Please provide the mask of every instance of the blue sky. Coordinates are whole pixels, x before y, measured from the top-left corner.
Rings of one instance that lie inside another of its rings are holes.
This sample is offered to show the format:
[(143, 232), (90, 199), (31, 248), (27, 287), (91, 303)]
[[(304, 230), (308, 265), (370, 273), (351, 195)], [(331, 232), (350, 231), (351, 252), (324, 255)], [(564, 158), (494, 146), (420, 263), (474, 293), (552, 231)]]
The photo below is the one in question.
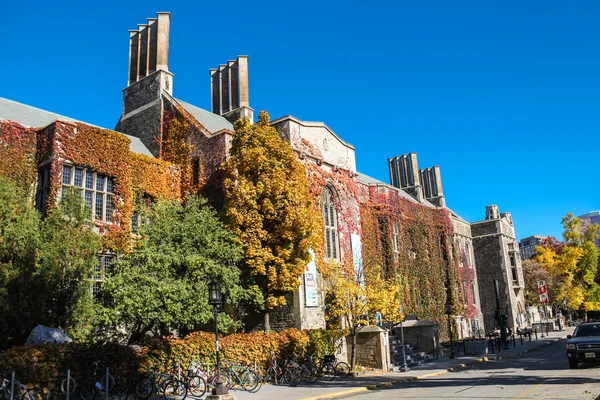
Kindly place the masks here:
[(172, 12), (169, 68), (174, 74), (174, 96), (209, 110), (209, 69), (238, 55), (250, 55), (250, 105), (256, 110), (267, 109), (273, 118), (289, 114), (305, 120), (322, 121), (356, 148), (358, 170), (388, 183), (387, 157), (417, 151), (420, 168), (440, 165), (447, 204), (469, 222), (484, 218), (485, 205), (493, 203), (513, 214), (518, 238), (534, 234), (561, 236), (560, 218), (569, 210), (577, 215), (600, 208), (599, 150), (600, 112), (600, 3), (596, 1), (362, 1), (256, 1), (199, 2), (151, 1), (55, 2), (26, 0), (1, 2), (0, 47), (2, 51), (0, 96), (113, 129), (121, 112), (121, 92), (127, 81), (128, 31), (160, 11)]

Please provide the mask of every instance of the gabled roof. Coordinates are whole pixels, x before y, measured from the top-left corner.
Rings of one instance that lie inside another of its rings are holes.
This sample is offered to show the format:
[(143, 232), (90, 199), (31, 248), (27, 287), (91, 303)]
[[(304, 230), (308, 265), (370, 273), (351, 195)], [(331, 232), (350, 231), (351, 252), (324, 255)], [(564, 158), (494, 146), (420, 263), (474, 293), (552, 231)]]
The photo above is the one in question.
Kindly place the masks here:
[(270, 125), (275, 125), (283, 121), (287, 120), (291, 120), (301, 125), (306, 127), (319, 128), (324, 128), (329, 132), (341, 143), (345, 146), (350, 148), (354, 150), (355, 149), (353, 145), (345, 141), (340, 137), (330, 128), (323, 122), (313, 121), (307, 121), (301, 120), (291, 115), (286, 115), (270, 121)]
[(217, 132), (225, 129), (233, 132), (234, 130), (233, 126), (226, 118), (190, 104), (178, 99), (173, 99), (178, 103), (200, 123), (208, 130), (212, 133), (216, 133)]
[[(78, 122), (97, 127), (96, 125), (91, 124), (77, 120), (14, 101), (0, 97), (0, 118), (15, 122), (28, 127), (37, 128), (45, 127), (57, 120), (69, 122)], [(130, 151), (137, 153), (146, 155), (155, 158), (152, 154), (141, 141), (139, 138), (128, 135), (118, 132), (130, 140)], [(107, 128), (98, 127), (103, 129)]]
[(357, 181), (370, 185), (384, 186), (392, 190), (394, 190), (402, 197), (414, 203), (422, 204), (423, 205), (431, 208), (435, 208), (437, 207), (427, 200), (423, 200), (423, 202), (419, 203), (416, 199), (400, 188), (393, 186), (369, 176), (359, 172), (357, 172)]

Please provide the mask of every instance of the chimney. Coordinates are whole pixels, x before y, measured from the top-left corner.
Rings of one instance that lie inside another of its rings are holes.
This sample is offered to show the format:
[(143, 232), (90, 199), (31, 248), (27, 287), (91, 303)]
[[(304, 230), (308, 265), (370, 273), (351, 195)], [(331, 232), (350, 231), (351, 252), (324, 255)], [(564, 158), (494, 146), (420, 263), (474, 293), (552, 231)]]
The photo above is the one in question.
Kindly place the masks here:
[(431, 202), (433, 204), (439, 207), (445, 207), (445, 198), (443, 195), (441, 178), (439, 165), (430, 168), (426, 168), (419, 171), (420, 183), (423, 189), (424, 198)]
[(486, 220), (494, 219), (498, 219), (499, 217), (499, 210), (497, 205), (494, 204), (486, 206)]
[(423, 194), (420, 180), (416, 153), (409, 153), (407, 154), (388, 159), (388, 163), (390, 174), (390, 180), (392, 185), (402, 189), (408, 193), (419, 202), (423, 202)]
[(238, 56), (235, 61), (230, 60), (227, 64), (219, 65), (218, 69), (210, 69), (211, 83), (211, 102), (212, 112), (224, 117), (233, 123), (239, 118), (244, 116), (253, 121), (254, 111), (249, 105), (248, 80), (248, 56)]
[(139, 24), (137, 30), (129, 30), (129, 58), (128, 85), (123, 91), (123, 103), (121, 116), (115, 130), (139, 138), (155, 157), (161, 157), (161, 129), (162, 109), (160, 100), (165, 92), (172, 96), (173, 84), (173, 74), (168, 71), (168, 57), (170, 18), (170, 12), (158, 12), (156, 18), (148, 18), (146, 24)]
[(168, 71), (168, 54), (170, 22), (170, 13), (166, 12), (158, 12), (156, 18), (147, 19), (147, 24), (139, 24), (138, 29), (129, 31), (130, 35), (129, 69), (128, 80), (128, 86), (159, 70)]

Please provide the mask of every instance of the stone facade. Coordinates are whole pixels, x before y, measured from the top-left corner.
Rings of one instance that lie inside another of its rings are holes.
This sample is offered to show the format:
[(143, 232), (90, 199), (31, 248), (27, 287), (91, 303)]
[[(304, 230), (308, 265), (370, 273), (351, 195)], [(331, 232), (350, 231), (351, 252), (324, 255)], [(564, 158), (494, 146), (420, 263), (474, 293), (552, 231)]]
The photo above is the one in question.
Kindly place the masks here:
[(500, 312), (508, 317), (508, 326), (514, 330), (518, 327), (523, 327), (528, 324), (524, 306), (524, 292), (525, 288), (518, 244), (515, 237), (514, 226), (510, 213), (499, 214), (497, 205), (486, 206), (486, 219), (471, 224), (475, 254), (475, 260), (478, 270), (478, 280), (485, 326), (488, 332), (499, 326), (495, 317), (496, 309), (495, 281), (498, 281), (499, 289), (499, 300)]

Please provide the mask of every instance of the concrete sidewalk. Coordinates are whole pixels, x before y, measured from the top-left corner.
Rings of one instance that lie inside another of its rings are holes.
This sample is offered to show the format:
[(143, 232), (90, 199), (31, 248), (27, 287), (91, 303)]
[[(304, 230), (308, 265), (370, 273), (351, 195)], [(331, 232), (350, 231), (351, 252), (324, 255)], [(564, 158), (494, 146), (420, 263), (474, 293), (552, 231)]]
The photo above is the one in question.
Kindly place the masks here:
[(342, 379), (338, 378), (331, 382), (318, 381), (311, 384), (301, 384), (295, 388), (285, 385), (264, 385), (258, 393), (249, 393), (237, 390), (232, 392), (236, 398), (245, 400), (282, 399), (290, 400), (295, 399), (309, 400), (341, 398), (367, 392), (379, 387), (387, 387), (400, 384), (409, 381), (442, 375), (468, 366), (477, 363), (515, 357), (559, 340), (572, 332), (574, 328), (568, 328), (561, 332), (552, 332), (546, 337), (535, 340), (535, 336), (531, 342), (525, 341), (522, 346), (518, 339), (514, 348), (511, 342), (508, 350), (503, 350), (494, 354), (490, 354), (478, 356), (463, 356), (454, 359), (444, 358), (413, 368), (411, 371), (403, 373), (399, 372), (392, 372), (367, 375), (360, 377)]

